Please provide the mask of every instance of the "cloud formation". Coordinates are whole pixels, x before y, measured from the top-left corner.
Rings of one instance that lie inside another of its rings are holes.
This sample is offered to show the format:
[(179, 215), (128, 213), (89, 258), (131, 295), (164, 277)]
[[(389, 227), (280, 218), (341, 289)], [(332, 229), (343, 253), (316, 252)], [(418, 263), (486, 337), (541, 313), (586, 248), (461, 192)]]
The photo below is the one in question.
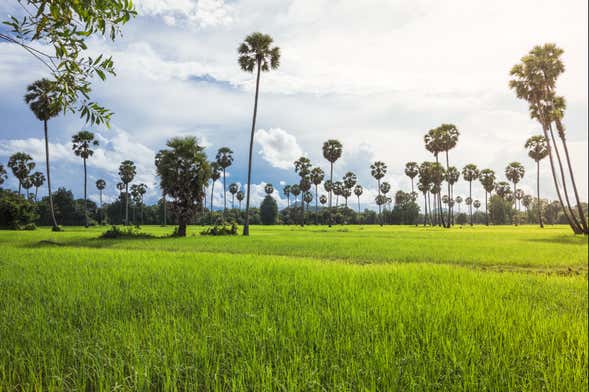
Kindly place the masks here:
[(255, 132), (255, 142), (260, 148), (258, 152), (264, 160), (271, 164), (273, 167), (286, 170), (292, 168), (295, 160), (304, 155), (303, 151), (297, 142), (295, 136), (284, 130), (279, 128), (272, 128), (268, 130), (260, 129)]

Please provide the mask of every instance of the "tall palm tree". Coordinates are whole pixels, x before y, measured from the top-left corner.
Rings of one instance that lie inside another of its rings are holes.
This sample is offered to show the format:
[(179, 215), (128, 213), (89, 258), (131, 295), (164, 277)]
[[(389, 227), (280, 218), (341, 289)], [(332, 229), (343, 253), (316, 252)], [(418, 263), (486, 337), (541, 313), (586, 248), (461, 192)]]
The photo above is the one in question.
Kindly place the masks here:
[(437, 206), (435, 202), (434, 204), (438, 209), (435, 213), (436, 221), (437, 225), (445, 227), (446, 224), (444, 219), (443, 212), (441, 196), (441, 190), (442, 184), (445, 178), (445, 170), (443, 166), (438, 162), (432, 162), (430, 171), (431, 175), (431, 183), (432, 183), (430, 192), (434, 195), (434, 200), (437, 200)]
[(3, 185), (7, 178), (7, 172), (5, 168), (1, 163), (0, 166), (0, 187)]
[(545, 137), (540, 135), (530, 137), (526, 142), (524, 147), (528, 149), (528, 156), (533, 159), (536, 163), (537, 169), (537, 192), (538, 214), (538, 218), (540, 227), (543, 228), (541, 201), (540, 196), (540, 161), (547, 157), (549, 154), (549, 149), (547, 141)]
[[(302, 199), (304, 198), (304, 194), (310, 190), (311, 186), (311, 181), (309, 177), (311, 172), (311, 163), (309, 159), (305, 157), (301, 157), (294, 162), (295, 172), (299, 175), (300, 179), (299, 186), (303, 195)], [(302, 202), (302, 215), (301, 226), (305, 227), (304, 226), (304, 202)]]
[(429, 215), (430, 224), (434, 225), (433, 224), (430, 202), (430, 192), (432, 184), (431, 169), (431, 162), (422, 162), (419, 167), (419, 173), (418, 188), (422, 193), (424, 197), (424, 226), (428, 225), (427, 224), (428, 216)]
[(243, 235), (249, 235), (249, 207), (250, 203), (251, 171), (253, 154), (254, 134), (256, 121), (261, 71), (276, 70), (280, 64), (280, 47), (272, 47), (273, 39), (268, 35), (256, 32), (247, 36), (242, 44), (238, 48), (239, 57), (238, 62), (242, 70), (250, 73), (257, 72), (256, 82), (255, 99), (249, 147), (248, 172), (247, 188), (246, 192), (246, 208)]
[[(385, 181), (380, 184), (380, 194), (382, 194), (384, 196), (388, 203), (391, 203), (389, 202), (393, 200), (389, 198), (388, 198), (387, 194), (391, 189), (391, 185), (387, 182)], [(386, 209), (386, 204), (384, 204), (385, 206), (385, 211)]]
[(287, 208), (290, 208), (290, 202), (291, 186), (289, 185), (285, 185), (283, 188), (283, 194), (286, 196), (287, 200)]
[(100, 211), (101, 211), (100, 216), (100, 223), (102, 224), (104, 223), (103, 206), (103, 201), (102, 194), (103, 196), (103, 191), (106, 187), (106, 181), (103, 179), (98, 179), (96, 182), (96, 187), (99, 191)]
[(239, 190), (236, 194), (236, 197), (238, 201), (239, 205), (239, 210), (241, 210), (241, 204), (244, 199), (245, 196), (243, 191)]
[(460, 196), (456, 196), (455, 199), (455, 201), (458, 206), (458, 211), (460, 214), (461, 210), (461, 203), (463, 202), (463, 198)]
[(232, 200), (231, 203), (232, 207), (230, 208), (234, 209), (234, 202), (235, 196), (239, 189), (239, 185), (238, 187), (237, 183), (231, 183), (229, 187), (229, 192), (230, 192), (232, 196)]
[(503, 199), (505, 199), (508, 194), (511, 194), (511, 190), (509, 182), (501, 181), (495, 184), (495, 191), (497, 195)]
[(480, 171), (479, 180), (485, 191), (485, 205), (486, 225), (489, 226), (488, 205), (488, 195), (494, 190), (496, 177), (494, 171), (490, 169), (484, 169)]
[(213, 224), (213, 211), (214, 205), (213, 201), (214, 193), (214, 186), (216, 181), (220, 179), (221, 175), (222, 169), (220, 165), (217, 161), (214, 161), (210, 163), (211, 176), (211, 190), (210, 213), (210, 224)]
[(311, 195), (311, 201), (312, 199), (312, 195), (309, 191), (311, 188), (312, 184), (309, 177), (307, 176), (303, 176), (305, 177), (301, 177), (301, 179), (299, 183), (300, 190), (302, 194), (301, 211), (302, 211), (301, 218), (301, 226), (304, 227), (305, 223), (305, 197), (307, 197), (307, 194)]
[(31, 171), (35, 168), (36, 164), (32, 161), (32, 157), (28, 154), (23, 152), (17, 152), (10, 156), (7, 165), (11, 170), (13, 174), (17, 179), (19, 183), (18, 192), (20, 196), (21, 190), (24, 180), (28, 178)]
[(265, 183), (264, 189), (265, 193), (269, 196), (274, 192), (274, 189), (273, 184), (269, 183), (267, 183), (266, 185)]
[(411, 182), (411, 191), (414, 192), (414, 179), (419, 173), (419, 167), (417, 163), (415, 162), (407, 162), (405, 166), (405, 174), (410, 178)]
[(83, 161), (84, 175), (84, 205), (85, 227), (87, 228), (89, 225), (88, 221), (87, 204), (87, 159), (92, 156), (94, 152), (91, 148), (99, 145), (99, 142), (95, 138), (93, 133), (86, 131), (81, 131), (76, 134), (72, 136), (72, 148), (76, 156), (81, 157)]
[(318, 222), (317, 220), (318, 218), (318, 186), (324, 179), (325, 175), (324, 171), (320, 168), (316, 167), (311, 170), (310, 175), (310, 179), (313, 184), (315, 187), (315, 223), (317, 226)]
[[(564, 98), (557, 96), (555, 89), (557, 79), (564, 71), (565, 67), (560, 57), (564, 51), (554, 44), (550, 43), (540, 46), (536, 46), (525, 56), (521, 58), (521, 63), (514, 65), (510, 71), (512, 78), (509, 83), (510, 88), (515, 91), (517, 98), (528, 101), (530, 116), (541, 124), (548, 148), (549, 160), (554, 184), (564, 214), (575, 234), (589, 234), (586, 220), (579, 199), (566, 143), (565, 132), (562, 122), (565, 107)], [(555, 123), (566, 155), (570, 178), (576, 198), (579, 217), (575, 216), (568, 195), (566, 176), (559, 150), (553, 130), (553, 122)], [(561, 184), (558, 179), (556, 164), (559, 170)], [(562, 198), (561, 186), (564, 193), (566, 205)]]
[(449, 166), (446, 171), (446, 181), (448, 182), (450, 191), (449, 195), (451, 202), (449, 202), (450, 210), (450, 221), (453, 225), (454, 217), (454, 212), (453, 208), (454, 204), (454, 186), (460, 178), (460, 172), (455, 166)]
[(478, 211), (481, 206), (481, 202), (477, 199), (475, 200), (474, 200), (472, 204), (475, 209), (476, 209), (476, 213), (478, 213)]
[[(330, 162), (330, 184), (333, 185), (333, 169), (334, 163), (341, 157), (343, 150), (343, 146), (338, 140), (330, 139), (323, 143), (322, 150), (324, 158)], [(332, 225), (332, 196), (333, 188), (328, 191), (329, 198), (328, 211), (328, 217), (329, 227), (333, 226)]]
[[(446, 160), (446, 171), (448, 172), (450, 168), (449, 161), (449, 150), (453, 149), (456, 145), (460, 134), (457, 128), (454, 124), (442, 124), (438, 129), (438, 133), (440, 140), (440, 146), (441, 150), (445, 152)], [(450, 227), (452, 216), (452, 203), (449, 203), (448, 220), (446, 227)], [(448, 193), (449, 197), (452, 197), (451, 189), (452, 185), (447, 175), (447, 181)]]
[[(122, 182), (118, 182), (116, 185), (116, 187), (119, 192), (119, 199), (121, 208), (120, 209), (121, 216), (121, 220), (123, 220), (124, 212), (123, 205), (123, 201), (122, 194), (125, 189), (125, 184)], [(164, 218), (164, 227), (165, 225), (165, 216)]]
[(30, 200), (30, 188), (34, 187), (33, 186), (32, 180), (30, 176), (28, 176), (23, 179), (22, 184), (23, 189), (25, 189), (26, 193), (27, 200)]
[[(459, 132), (455, 125), (451, 124), (443, 124), (436, 128), (429, 130), (427, 134), (424, 136), (425, 148), (432, 153), (436, 159), (436, 163), (439, 163), (438, 155), (442, 152), (446, 152), (446, 171), (449, 167), (449, 150), (455, 147), (458, 140)], [(440, 214), (441, 222), (444, 227), (450, 227), (450, 209), (448, 212), (448, 222), (446, 223), (443, 213), (441, 212), (442, 206), (439, 196), (437, 205), (440, 210)], [(450, 192), (450, 184), (448, 184), (448, 195)]]
[(355, 173), (351, 172), (347, 172), (344, 176), (342, 180), (344, 187), (349, 190), (351, 195), (351, 193), (353, 188), (356, 184), (357, 182), (357, 176)]
[(226, 169), (232, 165), (233, 161), (233, 152), (230, 148), (226, 147), (221, 147), (218, 151), (216, 157), (216, 161), (219, 166), (222, 170), (223, 174), (223, 187), (224, 213), (225, 215), (226, 207)]
[(133, 187), (135, 187), (135, 191), (137, 195), (136, 200), (136, 204), (138, 204), (140, 209), (140, 221), (142, 225), (143, 223), (143, 215), (144, 195), (146, 194), (147, 190), (147, 185), (143, 183), (139, 183), (141, 184), (134, 184)]
[[(462, 173), (464, 180), (469, 182), (469, 197), (472, 201), (472, 182), (478, 179), (480, 174), (479, 170), (475, 164), (468, 164), (463, 168)], [(467, 203), (469, 205), (470, 225), (473, 226), (472, 215), (472, 205)]]
[(118, 174), (121, 180), (125, 187), (125, 225), (128, 226), (129, 224), (128, 214), (129, 194), (129, 184), (134, 178), (136, 174), (136, 167), (133, 161), (127, 160), (120, 163)]
[(38, 172), (34, 172), (31, 176), (31, 180), (32, 184), (35, 188), (34, 200), (37, 201), (38, 191), (39, 188), (44, 184), (45, 180), (45, 176), (42, 172), (36, 171)]
[(309, 205), (313, 200), (313, 194), (309, 191), (308, 191), (303, 194), (303, 198), (304, 204), (305, 202), (307, 206), (307, 210), (309, 210)]
[(362, 185), (358, 184), (354, 187), (354, 193), (357, 197), (358, 203), (358, 213), (360, 213), (361, 212), (360, 207), (360, 197), (363, 193), (363, 189)]
[(298, 184), (294, 184), (290, 186), (290, 191), (291, 193), (294, 197), (294, 207), (296, 211), (297, 203), (297, 198), (300, 193), (301, 193), (301, 189), (299, 185)]
[(342, 194), (342, 191), (344, 187), (342, 182), (340, 181), (335, 181), (332, 185), (332, 191), (335, 196), (336, 194), (336, 200), (335, 207), (337, 208), (339, 205), (339, 196), (343, 195)]
[(382, 205), (383, 203), (379, 203), (379, 201), (382, 201), (381, 194), (381, 185), (380, 180), (386, 175), (387, 169), (387, 165), (381, 161), (377, 161), (370, 165), (371, 173), (372, 177), (377, 180), (377, 189), (378, 191), (377, 202), (379, 209), (379, 213), (380, 225), (383, 226), (382, 215)]
[[(508, 180), (512, 182), (513, 186), (514, 202), (517, 210), (517, 199), (515, 198), (515, 194), (517, 191), (517, 185), (521, 180), (524, 176), (525, 172), (525, 169), (521, 163), (517, 162), (511, 162), (505, 169), (505, 175)], [(515, 224), (517, 227), (517, 220), (515, 220)]]
[(31, 110), (37, 118), (44, 123), (45, 156), (47, 184), (48, 188), (49, 203), (52, 222), (52, 231), (59, 231), (55, 215), (51, 185), (48, 136), (48, 121), (52, 118), (58, 115), (61, 109), (58, 103), (57, 95), (54, 82), (47, 79), (41, 79), (33, 83), (27, 87), (27, 93), (24, 98)]

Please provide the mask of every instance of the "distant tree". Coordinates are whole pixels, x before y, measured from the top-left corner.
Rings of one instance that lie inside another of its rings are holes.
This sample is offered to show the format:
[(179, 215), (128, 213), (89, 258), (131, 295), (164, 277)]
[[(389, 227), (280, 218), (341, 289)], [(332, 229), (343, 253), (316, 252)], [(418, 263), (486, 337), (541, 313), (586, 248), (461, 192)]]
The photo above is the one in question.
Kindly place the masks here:
[(297, 205), (297, 198), (300, 193), (301, 193), (301, 189), (299, 185), (298, 184), (294, 184), (290, 186), (290, 192), (294, 197), (294, 205), (295, 209)]
[(429, 222), (433, 225), (433, 222), (431, 214), (430, 197), (430, 191), (432, 184), (432, 179), (431, 170), (432, 162), (422, 162), (419, 167), (419, 171), (418, 190), (422, 192), (424, 199), (424, 226), (426, 226), (429, 218)]
[[(469, 182), (469, 197), (472, 201), (472, 182), (479, 178), (480, 173), (476, 165), (472, 164), (468, 164), (462, 169), (462, 174), (465, 181)], [(470, 223), (471, 227), (473, 225), (472, 216), (472, 207), (473, 206), (469, 205), (469, 209)]]
[(26, 194), (26, 198), (28, 199), (32, 198), (30, 196), (30, 190), (33, 186), (31, 176), (28, 176), (24, 178), (22, 182), (22, 188), (25, 189)]
[(358, 213), (360, 213), (360, 197), (363, 193), (363, 187), (359, 184), (357, 184), (354, 189), (354, 193), (357, 197), (358, 203)]
[(211, 170), (204, 151), (204, 147), (200, 146), (195, 137), (171, 138), (167, 143), (167, 149), (161, 150), (157, 153), (155, 161), (157, 174), (160, 178), (160, 188), (164, 190), (165, 194), (172, 198), (172, 209), (178, 220), (177, 236), (185, 237), (187, 227), (195, 213), (199, 210), (200, 204), (205, 197), (204, 190), (211, 174)]
[(327, 196), (323, 195), (322, 194), (319, 198), (320, 203), (323, 205), (325, 205), (326, 204), (328, 199), (327, 200)]
[(461, 203), (463, 202), (463, 198), (460, 196), (456, 196), (455, 199), (455, 201), (458, 206), (458, 211), (460, 214), (461, 210)]
[(537, 194), (538, 206), (541, 208), (538, 208), (538, 219), (540, 227), (543, 228), (544, 226), (542, 220), (542, 212), (540, 200), (540, 161), (547, 157), (549, 154), (549, 149), (548, 144), (545, 137), (540, 135), (530, 137), (525, 144), (525, 148), (528, 149), (528, 156), (533, 159), (536, 163), (537, 169), (537, 176), (536, 180), (537, 184)]
[(280, 64), (280, 47), (272, 47), (273, 39), (268, 35), (257, 32), (248, 35), (238, 49), (239, 56), (238, 60), (241, 70), (252, 73), (255, 69), (257, 73), (256, 82), (255, 99), (249, 149), (248, 170), (245, 219), (243, 233), (245, 236), (249, 235), (249, 215), (252, 159), (253, 155), (254, 133), (256, 121), (257, 110), (260, 79), (260, 72), (278, 68)]
[[(517, 185), (521, 180), (524, 176), (525, 172), (525, 168), (518, 162), (511, 162), (505, 169), (505, 175), (508, 180), (513, 184), (513, 189), (514, 195), (517, 190)], [(517, 198), (514, 197), (514, 203)], [(517, 210), (517, 204), (516, 207)], [(517, 220), (516, 223), (517, 226)]]
[(476, 210), (477, 214), (478, 212), (478, 211), (481, 206), (481, 202), (478, 200), (474, 200), (472, 206), (473, 204), (473, 206)]
[(500, 181), (495, 184), (495, 191), (498, 196), (503, 199), (505, 199), (508, 194), (511, 194), (511, 189), (509, 183), (508, 183), (504, 181)]
[(5, 168), (1, 163), (0, 166), (0, 187), (3, 185), (7, 178), (7, 173)]
[(460, 225), (463, 225), (467, 223), (468, 219), (467, 215), (464, 213), (459, 213), (456, 218), (456, 223)]
[[(124, 209), (123, 196), (123, 192), (125, 189), (125, 184), (122, 182), (117, 182), (116, 187), (119, 192), (120, 207), (120, 211), (121, 221), (124, 221)], [(165, 211), (164, 213), (164, 227), (165, 225)]]
[[(301, 212), (302, 210), (301, 219), (301, 226), (304, 227), (305, 221), (305, 197), (309, 198), (308, 197), (307, 194), (310, 194), (309, 189), (310, 191), (312, 185), (310, 180), (308, 176), (304, 177), (302, 177), (299, 184), (300, 190), (302, 194), (301, 201), (301, 207), (302, 205)], [(311, 199), (312, 201), (312, 197), (311, 195)]]
[(210, 209), (211, 207), (210, 214), (210, 224), (213, 224), (213, 213), (214, 205), (213, 201), (214, 193), (214, 186), (216, 181), (220, 179), (222, 170), (222, 168), (217, 161), (210, 162), (210, 165), (211, 174), (210, 172), (211, 185), (211, 196)]
[(35, 189), (34, 200), (37, 201), (38, 191), (39, 188), (43, 185), (45, 181), (45, 177), (43, 173), (38, 171), (36, 172), (35, 172), (30, 176), (32, 185), (36, 188)]
[(442, 209), (441, 190), (442, 184), (446, 176), (444, 167), (440, 163), (436, 162), (432, 162), (430, 170), (431, 176), (432, 186), (430, 192), (435, 195), (435, 197), (438, 203), (437, 204), (438, 211), (436, 215), (437, 217), (437, 222), (438, 226), (445, 226), (446, 224), (443, 214)]
[(95, 138), (93, 133), (86, 131), (81, 131), (76, 134), (72, 136), (72, 148), (76, 156), (81, 157), (83, 161), (84, 175), (84, 200), (85, 202), (84, 207), (85, 223), (85, 227), (89, 227), (88, 226), (87, 200), (87, 159), (92, 156), (94, 152), (91, 148), (99, 145), (99, 142)]
[(274, 225), (276, 222), (278, 214), (278, 208), (276, 200), (269, 195), (267, 195), (263, 200), (260, 206), (260, 217), (263, 225)]
[(309, 209), (309, 205), (313, 200), (313, 195), (311, 192), (307, 191), (308, 192), (305, 192), (303, 196), (303, 200), (307, 205), (307, 209)]
[[(333, 139), (325, 141), (322, 148), (324, 158), (330, 162), (330, 176), (329, 181), (332, 186), (333, 183), (333, 170), (334, 164), (341, 156), (343, 151), (343, 147), (340, 141)], [(325, 191), (327, 191), (329, 196), (328, 213), (328, 222), (330, 228), (332, 225), (332, 193), (333, 189), (330, 186), (330, 189)]]
[(0, 189), (0, 229), (7, 229), (14, 230), (34, 228), (34, 223), (37, 217), (35, 205), (30, 200), (15, 192), (8, 190)]
[(270, 196), (274, 192), (274, 188), (272, 184), (271, 183), (268, 183), (264, 186), (264, 190), (266, 194)]
[[(138, 184), (133, 184), (131, 187), (131, 194), (135, 202), (134, 207), (134, 212), (137, 205), (140, 209), (140, 218), (139, 222), (143, 225), (143, 214), (144, 196), (147, 191), (147, 185), (143, 183)], [(135, 218), (135, 211), (134, 214), (134, 222), (136, 226), (139, 226), (138, 222)]]
[(395, 206), (392, 212), (391, 217), (391, 223), (400, 224), (413, 224), (416, 222), (419, 215), (419, 208), (415, 202), (415, 198), (413, 197), (411, 193), (407, 193), (400, 190), (395, 193)]
[(309, 159), (305, 157), (301, 157), (294, 162), (295, 172), (299, 175), (300, 179), (299, 185), (302, 195), (302, 200), (301, 205), (302, 207), (301, 224), (304, 228), (305, 207), (304, 198), (304, 194), (310, 190), (311, 186), (310, 174), (312, 165)]
[(405, 174), (410, 178), (411, 182), (411, 191), (414, 192), (414, 179), (419, 173), (419, 167), (417, 163), (415, 162), (407, 162), (405, 166)]
[(287, 208), (290, 208), (290, 202), (291, 186), (289, 185), (285, 185), (283, 188), (283, 194), (286, 196), (287, 200)]
[(136, 167), (133, 161), (125, 160), (120, 164), (118, 173), (122, 183), (125, 185), (125, 225), (128, 226), (129, 224), (128, 214), (129, 196), (129, 184), (134, 178), (136, 174)]
[(226, 203), (226, 169), (232, 165), (234, 159), (233, 156), (233, 152), (230, 148), (226, 147), (221, 147), (218, 151), (216, 157), (216, 161), (223, 173), (223, 193), (224, 209), (223, 213), (225, 214), (227, 208)]
[(236, 195), (236, 197), (239, 203), (239, 210), (241, 210), (241, 204), (244, 199), (245, 196), (243, 191), (239, 190)]
[(235, 208), (234, 204), (235, 196), (239, 189), (239, 187), (237, 183), (231, 183), (229, 187), (229, 192), (230, 192), (232, 196), (231, 207), (233, 209)]
[(380, 225), (383, 226), (382, 213), (382, 207), (386, 202), (386, 197), (381, 198), (381, 180), (386, 174), (387, 170), (387, 166), (384, 162), (380, 161), (376, 161), (370, 166), (371, 172), (371, 176), (377, 180), (377, 187), (378, 193), (377, 198), (375, 201), (379, 208), (379, 215)]
[(104, 222), (103, 201), (103, 191), (106, 187), (106, 181), (103, 179), (98, 179), (96, 182), (96, 188), (97, 188), (99, 192), (100, 212), (101, 210), (100, 217), (100, 223), (103, 224)]
[(494, 190), (495, 186), (495, 181), (496, 179), (494, 170), (489, 169), (482, 169), (479, 174), (479, 180), (485, 191), (485, 213), (486, 225), (489, 226), (488, 203), (488, 195)]
[(17, 152), (10, 156), (7, 164), (10, 169), (19, 182), (18, 193), (20, 196), (22, 186), (25, 179), (29, 177), (30, 173), (35, 167), (35, 162), (32, 161), (32, 157), (28, 154), (23, 152)]
[(324, 171), (320, 168), (316, 167), (311, 170), (310, 175), (310, 179), (313, 184), (315, 187), (315, 224), (319, 223), (318, 222), (317, 220), (318, 218), (318, 187), (324, 179), (325, 175)]

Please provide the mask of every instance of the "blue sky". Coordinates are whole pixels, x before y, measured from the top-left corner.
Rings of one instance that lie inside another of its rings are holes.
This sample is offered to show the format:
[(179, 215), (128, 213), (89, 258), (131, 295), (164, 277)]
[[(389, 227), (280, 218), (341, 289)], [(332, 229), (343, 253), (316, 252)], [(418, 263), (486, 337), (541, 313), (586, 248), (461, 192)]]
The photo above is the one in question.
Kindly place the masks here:
[[(150, 185), (149, 201), (154, 201), (158, 193), (153, 157), (172, 136), (195, 135), (206, 145), (211, 160), (219, 146), (228, 146), (235, 151), (235, 164), (229, 169), (230, 181), (245, 182), (253, 100), (253, 76), (238, 70), (236, 48), (246, 35), (256, 30), (271, 34), (283, 52), (280, 70), (262, 75), (253, 175), (255, 202), (260, 200), (264, 183), (295, 182), (291, 161), (304, 154), (327, 171), (328, 164), (321, 156), (321, 143), (330, 137), (342, 140), (345, 154), (336, 164), (336, 177), (352, 169), (366, 189), (365, 206), (371, 207), (376, 190), (368, 168), (374, 159), (387, 162), (393, 191), (410, 188), (403, 171), (405, 162), (432, 159), (423, 147), (423, 133), (444, 122), (454, 122), (462, 132), (458, 147), (451, 152), (451, 163), (459, 167), (471, 162), (502, 172), (508, 161), (521, 161), (528, 170), (521, 187), (532, 193), (535, 179), (534, 166), (522, 147), (527, 137), (541, 131), (527, 115), (527, 108), (507, 87), (509, 68), (536, 43), (555, 42), (565, 49), (566, 70), (557, 89), (569, 100), (566, 121), (571, 152), (582, 196), (587, 200), (587, 1), (568, 1), (558, 4), (542, 1), (500, 2), (474, 1), (437, 2), (431, 1), (300, 1), (144, 0), (137, 2), (139, 16), (124, 27), (124, 36), (115, 42), (94, 38), (89, 50), (113, 55), (118, 76), (95, 84), (93, 97), (115, 112), (111, 129), (95, 128), (102, 145), (89, 163), (90, 183), (101, 177), (107, 181), (107, 198), (115, 196), (116, 171), (119, 161), (130, 158), (138, 163), (138, 179)], [(27, 84), (45, 75), (43, 67), (21, 49), (2, 41), (0, 48), (0, 161), (5, 162), (14, 151), (29, 151), (43, 168), (42, 126), (31, 114), (22, 99)], [(86, 126), (74, 114), (57, 118), (50, 123), (52, 164), (55, 185), (71, 188), (78, 197), (82, 194), (82, 161), (71, 153), (70, 136)], [(555, 197), (546, 161), (542, 173), (544, 195)], [(1, 3), (0, 18), (20, 12), (16, 0)], [(468, 184), (460, 183), (456, 192), (464, 195)], [(474, 197), (484, 197), (479, 187), (474, 187)], [(92, 186), (90, 196), (97, 199), (97, 193)]]

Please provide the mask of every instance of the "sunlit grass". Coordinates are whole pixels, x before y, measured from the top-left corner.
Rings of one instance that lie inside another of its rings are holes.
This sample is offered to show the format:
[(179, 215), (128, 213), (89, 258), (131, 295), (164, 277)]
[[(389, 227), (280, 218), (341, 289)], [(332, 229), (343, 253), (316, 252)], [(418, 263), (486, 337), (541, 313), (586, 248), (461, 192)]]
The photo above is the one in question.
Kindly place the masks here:
[[(565, 228), (467, 228), (448, 231), (410, 227), (363, 228), (339, 227), (324, 233), (325, 228), (253, 227), (251, 238), (235, 237), (104, 241), (96, 239), (104, 229), (67, 228), (65, 232), (0, 232), (0, 389), (103, 390), (433, 390), (587, 390), (588, 342), (587, 272), (563, 276), (456, 268), (480, 261), (482, 265), (542, 267), (544, 272), (570, 266), (587, 271), (587, 238), (572, 237)], [(144, 230), (159, 236), (171, 232), (172, 228), (149, 227)], [(552, 261), (544, 252), (555, 255)]]

